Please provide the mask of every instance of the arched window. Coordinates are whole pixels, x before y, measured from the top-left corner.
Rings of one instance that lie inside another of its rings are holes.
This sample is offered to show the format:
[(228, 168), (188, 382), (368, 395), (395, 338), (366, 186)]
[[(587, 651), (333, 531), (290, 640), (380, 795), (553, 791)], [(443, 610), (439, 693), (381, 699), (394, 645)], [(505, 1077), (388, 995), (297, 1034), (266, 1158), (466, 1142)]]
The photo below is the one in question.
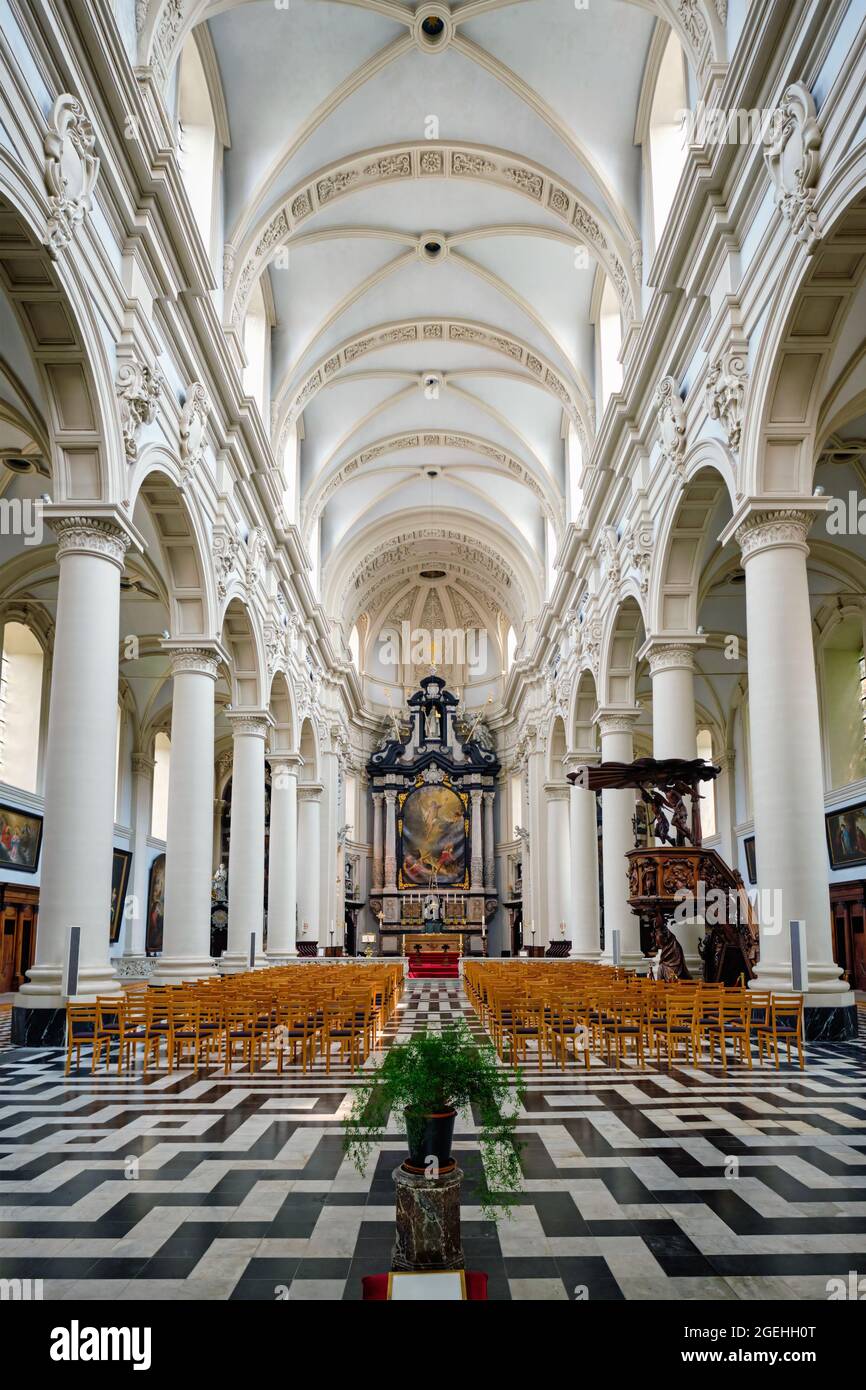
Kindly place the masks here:
[(517, 638), (515, 630), (513, 626), (509, 626), (506, 641), (506, 673), (511, 667), (515, 657), (517, 646)]
[(523, 825), (522, 799), (522, 778), (520, 774), (513, 774), (510, 779), (511, 820), (512, 832), (512, 838), (517, 839), (517, 829)]
[(351, 630), (348, 644), (351, 658), (358, 672), (360, 673), (360, 643), (358, 629), (356, 623)]
[(348, 839), (356, 839), (357, 801), (357, 791), (358, 787), (356, 775), (348, 774), (345, 779), (344, 793), (345, 797), (344, 817), (347, 830)]
[(217, 193), (220, 161), (218, 157), (220, 146), (209, 86), (196, 37), (192, 35), (184, 46), (179, 64), (178, 87), (178, 161), (197, 224), (209, 258), (213, 259), (216, 232), (215, 217), (218, 202)]
[(600, 404), (602, 413), (610, 396), (621, 389), (623, 377), (622, 367), (619, 361), (619, 354), (622, 343), (622, 330), (619, 304), (615, 289), (609, 278), (605, 277), (599, 308), (597, 336), (598, 340), (598, 366), (600, 381)]
[(261, 278), (253, 290), (244, 322), (244, 338), (243, 343), (246, 362), (243, 377), (243, 391), (257, 401), (263, 419), (267, 419), (267, 375), (269, 363), (269, 326)]
[[(714, 836), (717, 832), (716, 803), (716, 781), (702, 783), (701, 791), (703, 798), (700, 803), (701, 827), (703, 838), (707, 839)], [(705, 728), (699, 730), (697, 734), (697, 757), (708, 763), (713, 762), (713, 751), (711, 730)]]
[(665, 46), (658, 72), (649, 121), (649, 147), (650, 195), (652, 202), (652, 227), (656, 247), (663, 233), (685, 161), (687, 148), (685, 117), (688, 107), (688, 101), (685, 57), (679, 40), (671, 33)]
[(38, 788), (38, 774), (43, 672), (44, 661), (42, 648), (29, 627), (16, 622), (7, 622), (3, 634), (2, 663), (0, 667), (0, 781), (28, 792), (36, 792)]
[(154, 753), (154, 766), (151, 823), (151, 833), (154, 838), (162, 840), (167, 839), (167, 821), (170, 769), (170, 755), (171, 747), (169, 737), (163, 733), (158, 733), (155, 738)]

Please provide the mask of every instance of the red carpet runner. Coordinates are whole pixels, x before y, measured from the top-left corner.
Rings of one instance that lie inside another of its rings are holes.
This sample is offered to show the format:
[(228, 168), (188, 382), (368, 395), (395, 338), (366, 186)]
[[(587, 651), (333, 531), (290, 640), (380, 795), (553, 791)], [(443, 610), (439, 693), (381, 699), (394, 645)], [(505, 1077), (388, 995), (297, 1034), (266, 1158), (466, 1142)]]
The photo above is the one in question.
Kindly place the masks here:
[(410, 955), (408, 970), (409, 978), (415, 979), (434, 978), (459, 978), (459, 955), (455, 952), (429, 953)]

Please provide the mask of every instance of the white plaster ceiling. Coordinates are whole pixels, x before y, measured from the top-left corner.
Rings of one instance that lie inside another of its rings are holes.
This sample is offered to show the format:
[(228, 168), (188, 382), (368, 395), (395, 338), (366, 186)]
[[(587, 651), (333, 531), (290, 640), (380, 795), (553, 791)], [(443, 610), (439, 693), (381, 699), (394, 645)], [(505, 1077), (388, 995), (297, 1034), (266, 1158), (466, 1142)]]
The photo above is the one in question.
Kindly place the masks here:
[[(359, 555), (388, 529), (431, 524), (428, 465), (444, 470), (434, 486), (437, 521), (457, 537), (498, 547), (525, 588), (515, 611), (528, 620), (543, 596), (545, 516), (561, 531), (564, 521), (563, 386), (591, 441), (595, 389), (591, 306), (599, 258), (579, 252), (580, 236), (548, 205), (553, 179), (588, 209), (629, 274), (640, 221), (640, 150), (634, 144), (634, 122), (656, 15), (626, 0), (598, 0), (581, 10), (570, 0), (500, 0), (453, 9), (454, 36), (437, 52), (413, 36), (414, 9), (389, 1), (377, 6), (296, 0), (285, 10), (266, 0), (230, 5), (218, 0), (206, 19), (223, 87), (232, 143), (225, 155), (225, 233), (231, 256), (226, 296), (227, 321), (247, 261), (279, 210), (336, 168), (415, 146), (411, 176), (368, 182), (362, 168), (289, 229), (287, 261), (273, 258), (267, 270), (276, 320), (272, 338), (271, 421), (276, 448), (281, 447), (295, 400), (317, 370), (327, 384), (303, 394), (300, 473), (302, 528), (321, 518), (322, 591), (326, 609), (338, 620), (347, 551)], [(439, 319), (446, 329), (360, 353), (326, 373), (324, 363), (340, 349), (381, 329)], [(441, 444), (385, 451), (355, 467), (353, 459), (392, 436), (414, 433), (471, 439), (458, 449)], [(448, 150), (455, 144), (492, 163), (480, 176), (455, 177)], [(478, 340), (454, 342), (448, 322), (495, 335), (500, 351)], [(426, 151), (441, 150), (448, 177), (419, 178)], [(434, 262), (417, 249), (429, 233), (442, 234), (446, 244)], [(428, 400), (421, 385), (428, 372), (441, 375), (439, 397)], [(427, 550), (446, 557), (459, 543), (431, 539)], [(560, 384), (544, 387), (549, 367)]]

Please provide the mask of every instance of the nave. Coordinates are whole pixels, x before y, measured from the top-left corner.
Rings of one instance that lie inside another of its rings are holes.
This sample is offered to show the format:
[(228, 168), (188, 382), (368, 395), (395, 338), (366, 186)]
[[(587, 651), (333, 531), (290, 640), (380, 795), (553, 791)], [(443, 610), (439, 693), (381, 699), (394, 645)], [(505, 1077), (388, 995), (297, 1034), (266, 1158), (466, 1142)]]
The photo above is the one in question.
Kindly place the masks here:
[[(64, 1050), (13, 1048), (0, 1051), (0, 1278), (42, 1278), (45, 1300), (358, 1300), (363, 1276), (389, 1269), (395, 1220), (393, 1172), (406, 1151), (402, 1130), (395, 1122), (364, 1178), (343, 1157), (341, 1121), (358, 1077), (334, 1057), (329, 1075), (320, 1055), (305, 1073), (297, 1065), (278, 1076), (274, 1059), (252, 1073), (238, 1060), (226, 1076), (221, 1065), (147, 1070), (90, 1072), (89, 1056), (64, 1079)], [(861, 1007), (858, 1042), (806, 1044), (806, 1064), (757, 1067), (684, 1065), (638, 1067), (626, 1056), (618, 1072), (594, 1055), (588, 1074), (581, 1061), (539, 1069), (531, 1050), (526, 1065), (527, 1098), (518, 1129), (525, 1184), (510, 1219), (484, 1223), (471, 1193), (479, 1158), (474, 1129), (458, 1119), (454, 1148), (466, 1177), (462, 1221), (466, 1266), (486, 1270), (491, 1300), (826, 1300), (829, 1281), (863, 1265), (866, 1254), (866, 1024)], [(481, 1032), (460, 981), (410, 980), (382, 1038), (383, 1048), (461, 1016)]]

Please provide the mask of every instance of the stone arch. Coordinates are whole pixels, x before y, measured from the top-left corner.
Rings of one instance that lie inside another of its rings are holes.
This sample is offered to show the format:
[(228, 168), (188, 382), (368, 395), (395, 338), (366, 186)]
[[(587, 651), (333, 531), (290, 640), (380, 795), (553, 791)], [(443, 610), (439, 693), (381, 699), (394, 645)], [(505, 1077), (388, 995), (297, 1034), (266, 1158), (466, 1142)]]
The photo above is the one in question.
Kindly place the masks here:
[(315, 396), (365, 355), (401, 344), (449, 342), (479, 347), (504, 356), (527, 372), (526, 381), (556, 398), (582, 433), (584, 443), (593, 436), (593, 406), (549, 360), (530, 347), (525, 341), (495, 327), (472, 320), (425, 318), (382, 323), (344, 340), (307, 370), (290, 396), (285, 382), (278, 387), (274, 399), (276, 451), (282, 457), (289, 431)]
[(636, 593), (625, 593), (609, 615), (605, 637), (603, 641), (599, 684), (603, 705), (634, 707), (636, 696), (637, 653), (645, 638), (645, 620), (644, 613)]
[(655, 633), (694, 633), (696, 629), (700, 582), (704, 559), (704, 545), (709, 524), (723, 494), (734, 504), (732, 463), (723, 446), (715, 441), (704, 441), (691, 452), (682, 486), (672, 491), (659, 525), (659, 544), (655, 550), (655, 562), (650, 578), (648, 605), (651, 631)]
[(526, 197), (566, 225), (577, 243), (586, 246), (604, 268), (616, 289), (625, 323), (635, 318), (640, 295), (624, 239), (602, 211), (546, 167), (511, 151), (467, 143), (455, 144), (437, 141), (410, 141), (356, 153), (323, 167), (290, 189), (250, 228), (240, 246), (227, 248), (228, 268), (224, 314), (227, 324), (240, 324), (254, 284), (279, 248), (290, 241), (295, 230), (340, 197), (395, 179), (459, 178), (492, 183)]
[(565, 769), (563, 763), (568, 751), (568, 743), (565, 720), (561, 712), (555, 712), (551, 718), (547, 743), (547, 777), (550, 782), (563, 782), (565, 778)]
[(261, 708), (262, 694), (265, 688), (262, 666), (261, 646), (253, 616), (239, 595), (235, 595), (227, 601), (222, 620), (222, 642), (230, 657), (229, 675), (232, 694), (232, 706), (236, 710)]
[(810, 497), (817, 454), (819, 418), (826, 374), (846, 318), (866, 278), (863, 238), (866, 221), (866, 151), (861, 150), (815, 200), (813, 211), (827, 230), (811, 256), (800, 241), (789, 238), (786, 259), (756, 349), (743, 418), (739, 491), (744, 496)]
[(47, 214), (28, 189), (20, 183), (8, 160), (0, 159), (0, 284), (13, 309), (45, 394), (49, 418), (32, 422), (48, 444), (54, 503), (81, 503), (82, 509), (99, 502), (120, 502), (125, 494), (126, 467), (110, 365), (91, 307), (92, 296), (84, 283), (79, 258), (64, 253), (52, 260), (42, 240)]
[(290, 683), (285, 672), (279, 670), (274, 673), (270, 687), (269, 709), (274, 721), (270, 734), (270, 747), (272, 752), (287, 752), (295, 750), (296, 720), (295, 706)]
[(156, 445), (143, 450), (130, 480), (130, 504), (133, 509), (139, 502), (145, 507), (154, 527), (164, 562), (169, 594), (170, 631), (173, 638), (203, 638), (212, 636), (216, 630), (212, 566), (204, 560), (210, 548), (199, 517), (182, 487), (179, 467), (167, 451)]
[(312, 784), (316, 783), (320, 780), (321, 752), (318, 730), (314, 719), (306, 714), (301, 722), (298, 746), (303, 762), (300, 779), (301, 783)]
[(575, 680), (567, 726), (571, 736), (571, 748), (581, 752), (597, 751), (598, 746), (598, 727), (594, 720), (598, 705), (598, 698), (595, 678), (590, 668), (584, 667)]

